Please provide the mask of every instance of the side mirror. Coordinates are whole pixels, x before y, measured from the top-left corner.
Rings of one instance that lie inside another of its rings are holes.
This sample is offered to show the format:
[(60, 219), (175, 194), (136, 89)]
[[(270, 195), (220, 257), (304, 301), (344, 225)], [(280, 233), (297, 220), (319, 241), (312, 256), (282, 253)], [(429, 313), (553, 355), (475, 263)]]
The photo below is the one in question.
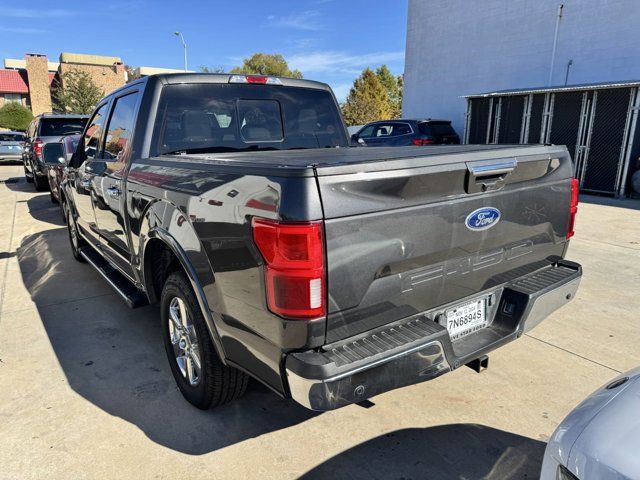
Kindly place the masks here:
[(366, 146), (366, 143), (362, 138), (357, 135), (359, 134), (353, 134), (351, 137), (351, 145), (358, 146)]
[(62, 164), (66, 164), (66, 159), (63, 157), (59, 157), (58, 159), (58, 163)]
[(42, 156), (45, 164), (50, 165), (56, 165), (60, 163), (60, 159), (64, 160), (63, 147), (61, 143), (51, 143), (43, 145)]

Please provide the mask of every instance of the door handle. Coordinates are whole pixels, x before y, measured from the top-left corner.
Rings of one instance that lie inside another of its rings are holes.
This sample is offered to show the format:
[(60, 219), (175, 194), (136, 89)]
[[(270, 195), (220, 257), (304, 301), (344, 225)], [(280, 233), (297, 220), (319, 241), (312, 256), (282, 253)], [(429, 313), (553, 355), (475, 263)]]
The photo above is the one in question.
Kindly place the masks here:
[(107, 194), (112, 198), (116, 198), (120, 196), (121, 194), (121, 190), (116, 186), (112, 186), (108, 188), (107, 189)]
[(468, 168), (469, 172), (476, 178), (496, 176), (506, 175), (512, 172), (516, 168), (517, 162), (515, 159), (506, 162), (494, 164), (484, 165), (470, 165)]

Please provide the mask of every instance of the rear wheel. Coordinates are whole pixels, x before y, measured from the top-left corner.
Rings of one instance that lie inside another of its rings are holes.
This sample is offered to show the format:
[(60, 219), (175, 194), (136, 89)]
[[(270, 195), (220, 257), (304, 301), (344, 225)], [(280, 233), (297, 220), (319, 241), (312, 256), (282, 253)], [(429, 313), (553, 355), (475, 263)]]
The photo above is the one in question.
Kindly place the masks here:
[(55, 204), (59, 203), (57, 198), (54, 196), (53, 191), (50, 191), (50, 201)]
[(218, 356), (208, 331), (201, 311), (190, 283), (182, 271), (170, 275), (166, 281), (161, 296), (162, 333), (166, 352), (174, 378), (185, 399), (198, 408), (203, 409), (213, 408), (222, 405), (239, 397), (245, 392), (248, 382), (248, 376), (237, 369), (223, 365)]
[(33, 178), (36, 191), (43, 191), (49, 188), (49, 185), (48, 180), (45, 176), (44, 178), (40, 176), (36, 173), (35, 169), (32, 169), (33, 174)]
[(66, 207), (67, 219), (67, 225), (69, 237), (70, 242), (73, 256), (78, 261), (83, 263), (87, 261), (84, 258), (80, 253), (80, 249), (86, 245), (86, 241), (81, 237), (78, 231), (77, 226), (70, 209)]
[(27, 171), (26, 166), (23, 165), (24, 172), (25, 174), (25, 178), (27, 182), (28, 183), (32, 183), (34, 182), (33, 177), (29, 177), (27, 174)]

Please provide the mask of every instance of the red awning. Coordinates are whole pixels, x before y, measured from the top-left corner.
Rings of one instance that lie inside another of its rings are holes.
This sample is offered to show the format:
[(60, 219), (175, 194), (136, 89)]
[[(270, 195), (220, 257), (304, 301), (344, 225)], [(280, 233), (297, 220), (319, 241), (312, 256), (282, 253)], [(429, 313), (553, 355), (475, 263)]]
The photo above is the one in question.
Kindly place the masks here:
[(13, 93), (28, 94), (29, 90), (27, 80), (26, 71), (0, 69), (0, 93)]

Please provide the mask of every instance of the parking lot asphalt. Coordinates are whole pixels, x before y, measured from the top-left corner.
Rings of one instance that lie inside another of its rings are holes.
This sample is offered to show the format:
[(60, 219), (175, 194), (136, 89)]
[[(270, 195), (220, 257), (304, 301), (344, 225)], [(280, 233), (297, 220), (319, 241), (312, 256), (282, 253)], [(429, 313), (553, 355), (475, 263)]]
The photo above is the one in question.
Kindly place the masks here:
[(640, 365), (640, 295), (640, 202), (583, 197), (568, 258), (583, 263), (584, 276), (576, 299), (519, 340), (491, 354), (489, 369), (480, 374), (464, 367), (435, 380), (379, 395), (366, 405), (352, 405), (333, 412), (313, 413), (289, 400), (283, 400), (254, 381), (240, 401), (213, 411), (199, 411), (183, 400), (172, 379), (161, 342), (156, 306), (130, 310), (90, 266), (74, 261), (58, 207), (50, 202), (48, 193), (37, 193), (24, 179), (20, 166), (0, 166), (0, 423), (0, 479), (93, 479), (110, 478), (195, 479), (374, 478), (397, 479), (504, 479), (537, 478), (546, 441), (562, 418), (587, 395), (622, 371)]

